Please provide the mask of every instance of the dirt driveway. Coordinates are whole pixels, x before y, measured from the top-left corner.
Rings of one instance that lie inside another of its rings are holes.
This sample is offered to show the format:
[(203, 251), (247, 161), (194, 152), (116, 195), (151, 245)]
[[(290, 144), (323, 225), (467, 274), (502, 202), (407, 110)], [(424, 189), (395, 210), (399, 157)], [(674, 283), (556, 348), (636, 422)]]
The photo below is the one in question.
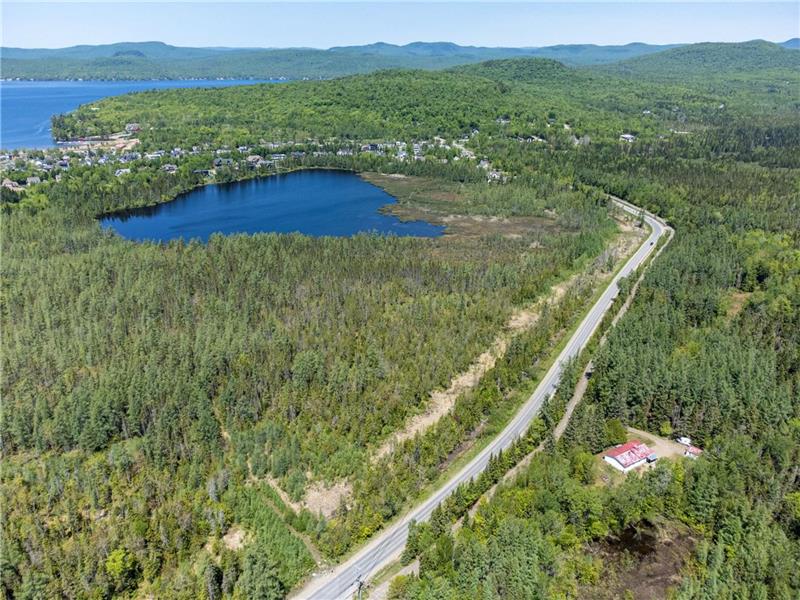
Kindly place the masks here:
[(630, 427), (626, 427), (629, 439), (638, 439), (644, 443), (660, 458), (673, 458), (683, 456), (686, 447), (672, 440), (667, 439), (642, 430)]

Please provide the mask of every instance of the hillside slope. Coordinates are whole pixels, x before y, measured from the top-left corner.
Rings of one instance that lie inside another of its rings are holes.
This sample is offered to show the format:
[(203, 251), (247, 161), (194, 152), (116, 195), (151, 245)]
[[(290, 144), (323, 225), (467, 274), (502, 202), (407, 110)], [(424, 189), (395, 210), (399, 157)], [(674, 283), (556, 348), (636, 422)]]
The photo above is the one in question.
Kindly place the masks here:
[(627, 75), (670, 78), (718, 76), (728, 74), (749, 72), (753, 74), (766, 69), (797, 69), (800, 65), (800, 53), (777, 44), (760, 40), (741, 43), (702, 43), (670, 49), (661, 53), (633, 58), (604, 68), (608, 72)]

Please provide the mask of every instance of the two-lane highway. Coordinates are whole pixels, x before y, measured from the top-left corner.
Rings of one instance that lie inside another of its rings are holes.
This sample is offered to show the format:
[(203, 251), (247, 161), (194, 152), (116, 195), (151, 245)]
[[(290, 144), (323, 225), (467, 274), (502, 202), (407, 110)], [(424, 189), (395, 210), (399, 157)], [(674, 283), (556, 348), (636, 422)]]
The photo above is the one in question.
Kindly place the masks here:
[[(337, 600), (350, 598), (358, 590), (359, 582), (365, 582), (377, 572), (399, 558), (405, 545), (409, 523), (413, 520), (420, 522), (426, 520), (437, 505), (453, 492), (458, 485), (475, 477), (484, 470), (491, 456), (510, 447), (517, 438), (524, 434), (533, 418), (537, 415), (546, 397), (552, 395), (559, 382), (563, 369), (570, 359), (578, 355), (590, 339), (619, 292), (618, 281), (634, 272), (655, 250), (659, 239), (670, 231), (670, 227), (653, 215), (644, 212), (644, 219), (652, 230), (650, 235), (620, 270), (580, 324), (554, 363), (544, 376), (532, 394), (505, 429), (459, 472), (426, 500), (400, 518), (390, 527), (376, 535), (371, 541), (343, 563), (312, 580), (296, 594), (297, 598), (313, 600)], [(614, 199), (615, 203), (628, 213), (639, 215), (642, 209), (622, 200)]]

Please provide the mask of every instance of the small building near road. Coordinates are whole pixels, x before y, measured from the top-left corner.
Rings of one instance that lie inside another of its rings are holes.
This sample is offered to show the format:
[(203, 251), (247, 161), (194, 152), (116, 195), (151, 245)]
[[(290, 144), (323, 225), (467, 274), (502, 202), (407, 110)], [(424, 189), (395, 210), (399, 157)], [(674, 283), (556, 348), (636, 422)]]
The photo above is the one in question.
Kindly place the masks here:
[(690, 445), (689, 445), (684, 452), (684, 456), (691, 459), (697, 459), (702, 454), (702, 450), (700, 448)]
[(607, 451), (603, 456), (603, 460), (621, 472), (626, 473), (647, 463), (655, 460), (653, 451), (645, 444), (638, 440), (631, 440)]

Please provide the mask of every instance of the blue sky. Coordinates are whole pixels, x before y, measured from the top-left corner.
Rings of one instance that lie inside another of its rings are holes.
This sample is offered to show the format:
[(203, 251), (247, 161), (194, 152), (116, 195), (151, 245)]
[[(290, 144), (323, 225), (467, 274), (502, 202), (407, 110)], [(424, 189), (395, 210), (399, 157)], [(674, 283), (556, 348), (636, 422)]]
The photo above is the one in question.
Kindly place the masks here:
[(592, 1), (576, 2), (439, 2), (435, 3), (359, 2), (285, 2), (281, 3), (157, 2), (10, 2), (2, 1), (2, 46), (55, 47), (83, 44), (157, 40), (181, 46), (308, 47), (322, 48), (382, 41), (401, 44), (413, 41), (450, 41), (462, 44), (494, 46), (539, 46), (566, 43), (622, 44), (637, 41), (657, 43), (712, 41), (740, 41), (759, 38), (778, 42), (798, 35), (800, 27), (800, 2), (660, 2), (612, 3)]

